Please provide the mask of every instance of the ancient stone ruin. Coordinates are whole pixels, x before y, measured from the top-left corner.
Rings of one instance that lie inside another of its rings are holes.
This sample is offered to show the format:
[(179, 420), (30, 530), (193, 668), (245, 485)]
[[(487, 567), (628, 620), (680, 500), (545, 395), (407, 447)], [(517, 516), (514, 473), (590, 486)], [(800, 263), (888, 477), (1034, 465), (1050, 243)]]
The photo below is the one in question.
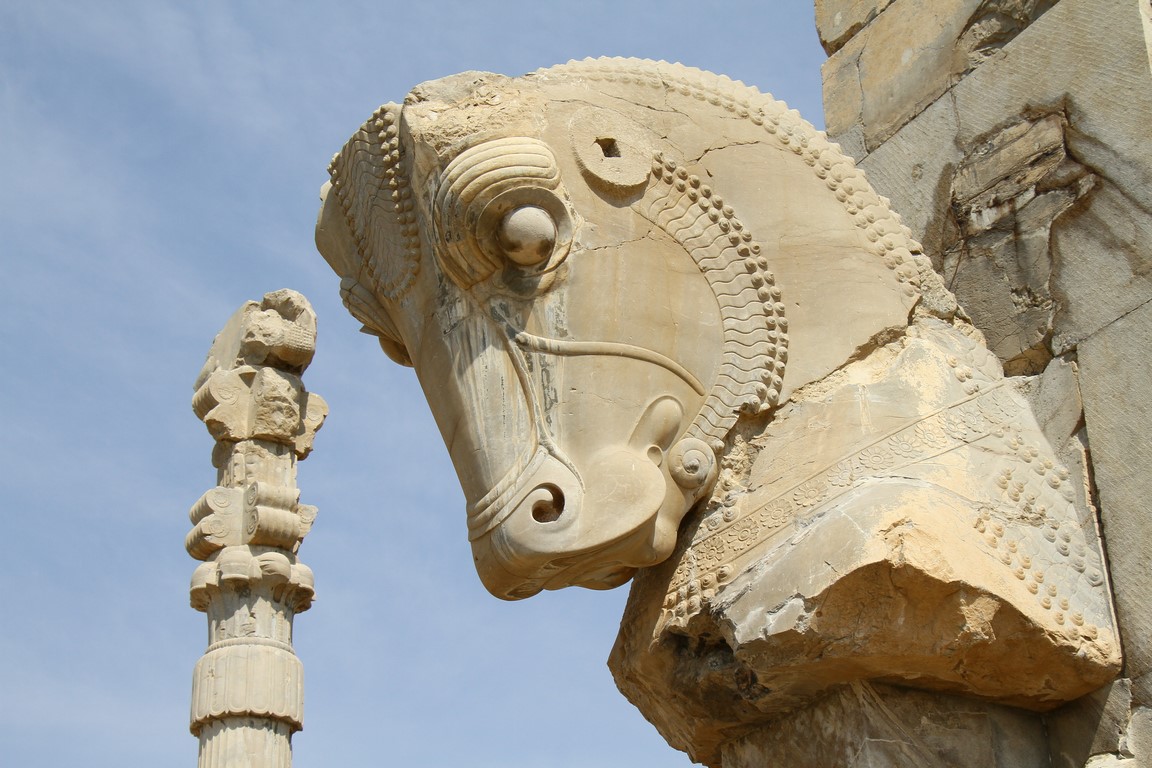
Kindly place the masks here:
[(482, 581), (499, 597), (518, 598), (569, 585), (610, 587), (636, 575), (612, 665), (621, 688), (672, 743), (707, 765), (739, 765), (788, 756), (834, 717), (847, 744), (868, 742), (878, 709), (951, 718), (975, 708), (987, 719), (1021, 719), (1007, 706), (1043, 711), (1088, 694), (1117, 675), (1120, 653), (1100, 545), (1079, 474), (1065, 468), (1037, 424), (1020, 381), (1006, 378), (914, 239), (847, 156), (784, 106), (738, 83), (677, 65), (629, 60), (572, 63), (518, 79), (472, 72), (417, 87), (404, 103), (379, 109), (336, 157), (317, 234), (321, 251), (340, 276), (347, 306), (394, 358), (417, 368), (469, 501), (468, 528)]
[[(480, 579), (495, 596), (515, 600), (568, 586), (608, 589), (633, 581), (610, 666), (619, 687), (670, 744), (706, 766), (1138, 767), (1152, 760), (1147, 534), (1145, 446), (1152, 157), (1139, 141), (1152, 114), (1152, 7), (1144, 0), (948, 0), (816, 0), (817, 24), (826, 49), (827, 136), (766, 94), (719, 76), (675, 64), (627, 59), (577, 61), (516, 78), (474, 71), (417, 86), (404, 101), (377, 109), (331, 162), (316, 244), (337, 275), (346, 306), (393, 360), (416, 369), (467, 498), (465, 520)], [(301, 296), (280, 292), (243, 308), (215, 344), (194, 402), (216, 439), (220, 484), (193, 508), (194, 601), (213, 621), (213, 644), (198, 668), (192, 728), (202, 737), (202, 760), (259, 741), (284, 766), (297, 700), (269, 683), (295, 680), (288, 627), (310, 596), (308, 573), (294, 555), (315, 511), (300, 505), (292, 476), (326, 410), (296, 379), (310, 357), (314, 319)]]
[(309, 303), (295, 291), (281, 290), (242, 305), (217, 336), (195, 385), (193, 408), (216, 442), (211, 461), (217, 470), (217, 484), (195, 503), (189, 513), (193, 527), (186, 539), (187, 552), (202, 563), (194, 572), (191, 585), (191, 606), (207, 614), (210, 646), (194, 668), (190, 730), (200, 739), (199, 768), (288, 768), (291, 764), (291, 735), (303, 726), (303, 682), (301, 665), (292, 648), (293, 616), (309, 608), (314, 594), (312, 571), (297, 558), (297, 550), (315, 519), (317, 508), (299, 503), (295, 463), (307, 456), (328, 411), (323, 399), (305, 390), (299, 377), (311, 361), (315, 347), (316, 317)]
[(830, 57), (823, 69), (828, 136), (854, 155), (876, 189), (892, 200), (971, 320), (1009, 371), (1028, 393), (1043, 430), (1101, 524), (1124, 655), (1124, 671), (1114, 683), (1045, 717), (1053, 767), (1152, 765), (1152, 606), (1147, 597), (1152, 580), (1149, 498), (1151, 493), (1148, 383), (1152, 378), (1152, 270), (1152, 157), (1146, 141), (1152, 110), (1152, 5), (1143, 0), (954, 0), (922, 6), (906, 2), (817, 0), (817, 27)]

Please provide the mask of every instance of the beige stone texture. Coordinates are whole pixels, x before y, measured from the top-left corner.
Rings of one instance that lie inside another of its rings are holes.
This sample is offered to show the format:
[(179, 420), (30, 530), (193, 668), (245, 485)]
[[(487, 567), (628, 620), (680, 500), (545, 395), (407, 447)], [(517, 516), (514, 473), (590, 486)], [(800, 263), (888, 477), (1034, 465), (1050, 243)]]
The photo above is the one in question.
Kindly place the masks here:
[(841, 46), (825, 63), (825, 105), (834, 105), (826, 116), (828, 133), (838, 135), (857, 125), (863, 128), (865, 147), (870, 151), (882, 143), (968, 73), (999, 50), (1054, 4), (1055, 0), (937, 0), (930, 4), (896, 2)]
[[(1047, 161), (1061, 154), (1091, 174), (1092, 186), (1045, 227), (1031, 220), (1021, 231), (1042, 235), (1048, 228), (1047, 260), (1033, 259), (1031, 275), (1010, 284), (988, 271), (1004, 257), (937, 263), (963, 298), (975, 324), (1003, 340), (1007, 308), (1018, 303), (1020, 294), (1050, 298), (1048, 353), (1077, 352), (1085, 396), (1086, 425), (1119, 605), (1131, 677), (1138, 678), (1149, 668), (1149, 611), (1138, 597), (1149, 589), (1144, 557), (1147, 547), (1146, 490), (1131, 465), (1147, 453), (1147, 440), (1137, 432), (1143, 402), (1134, 395), (1148, 378), (1143, 308), (1152, 297), (1147, 258), (1152, 249), (1148, 211), (1152, 209), (1152, 157), (1144, 141), (1148, 116), (1152, 114), (1152, 75), (1149, 68), (1149, 4), (1120, 0), (1064, 0), (1040, 19), (863, 161), (872, 181), (891, 198), (932, 253), (946, 253), (956, 245), (964, 223), (953, 215), (966, 157), (1009, 158), (1011, 143), (995, 143), (1018, 125), (1038, 126), (1057, 119), (1065, 123), (1063, 141), (1035, 140), (1027, 149), (1049, 145), (1054, 151), (1033, 155)], [(1016, 165), (1024, 182), (1035, 166), (1026, 150)], [(1043, 183), (1024, 193), (1034, 201), (1045, 197)], [(1005, 360), (1027, 344), (1018, 341), (1005, 350)], [(1015, 242), (998, 253), (1011, 254), (1025, 244)], [(1044, 323), (1033, 324), (1033, 339)]]
[(971, 149), (953, 172), (951, 205), (958, 237), (943, 253), (942, 268), (963, 307), (985, 329), (990, 348), (1003, 360), (1009, 374), (1040, 372), (1051, 358), (1050, 343), (1056, 306), (1052, 288), (1051, 231), (1069, 209), (1091, 192), (1097, 180), (1093, 173), (1070, 157), (1065, 147), (1066, 121), (1062, 113), (1051, 113), (1014, 122)]
[[(467, 498), (468, 529), (480, 577), (493, 594), (512, 599), (566, 586), (613, 587), (637, 575), (610, 664), (621, 688), (675, 747), (714, 767), (739, 752), (738, 734), (766, 728), (801, 709), (828, 721), (822, 702), (865, 695), (872, 709), (855, 709), (870, 766), (934, 740), (931, 721), (902, 745), (886, 745), (875, 711), (928, 709), (940, 724), (959, 715), (955, 695), (980, 698), (967, 710), (973, 723), (1020, 722), (1020, 743), (1036, 743), (1040, 716), (1024, 713), (989, 716), (994, 704), (1048, 711), (1113, 679), (1121, 656), (1095, 525), (1082, 476), (1061, 464), (1022, 392), (1041, 405), (1045, 427), (1065, 445), (1076, 439), (1080, 419), (1051, 400), (1076, 383), (1073, 370), (1055, 369), (1030, 390), (1007, 378), (900, 220), (847, 157), (792, 111), (740, 83), (677, 65), (631, 60), (575, 62), (515, 79), (475, 71), (418, 86), (403, 103), (379, 109), (334, 159), (316, 232), (320, 251), (340, 277), (345, 302), (392, 358), (416, 368)], [(990, 738), (967, 756), (1010, 761), (1016, 739)], [(965, 178), (979, 197), (982, 166), (974, 162)]]
[(809, 708), (787, 716), (767, 728), (733, 739), (723, 747), (723, 768), (758, 768), (781, 765), (791, 768), (892, 768), (900, 765), (921, 768), (1049, 768), (1044, 748), (1044, 726), (1035, 714), (965, 698), (906, 691), (878, 684), (855, 683), (838, 689)]
[(1122, 750), (1136, 759), (1138, 764), (1148, 765), (1152, 760), (1152, 707), (1142, 706), (1133, 710), (1129, 723), (1125, 742)]
[(1067, 359), (1056, 359), (1046, 367), (1041, 375), (1020, 380), (1018, 385), (1027, 397), (1039, 425), (1051, 445), (1059, 449), (1074, 439), (1083, 418), (1083, 404), (1079, 388), (1077, 364)]
[[(816, 397), (785, 408), (747, 447), (755, 456), (741, 474), (733, 473), (725, 500), (688, 526), (693, 536), (670, 562), (639, 574), (610, 664), (619, 682), (670, 741), (711, 766), (732, 728), (762, 725), (817, 699), (848, 679), (899, 680), (918, 688), (970, 694), (1032, 709), (1045, 709), (1089, 692), (1116, 674), (1119, 654), (1092, 513), (1076, 509), (1078, 480), (1063, 470), (1049, 482), (1035, 472), (1054, 459), (1035, 457), (1022, 475), (1012, 459), (1047, 443), (987, 350), (942, 326), (925, 323), (894, 344), (830, 377)], [(977, 428), (963, 444), (933, 441), (937, 427), (963, 431), (967, 422)], [(967, 416), (944, 406), (973, 384), (988, 395), (966, 401)], [(1054, 435), (1075, 428), (1066, 415), (1048, 413)]]
[[(858, 70), (861, 56), (830, 69), (826, 91), (841, 102), (829, 105), (838, 125), (850, 126), (836, 140), (868, 153), (861, 163), (878, 189), (893, 199), (977, 327), (981, 328), (1011, 373), (1032, 373), (1048, 363), (1043, 376), (1021, 383), (1087, 508), (1098, 505), (1125, 654), (1125, 681), (1049, 716), (1053, 766), (1131, 766), (1152, 764), (1152, 755), (1140, 747), (1152, 694), (1152, 616), (1146, 596), (1150, 588), (1147, 459), (1149, 453), (1143, 392), (1150, 377), (1148, 358), (1152, 189), (1152, 158), (1145, 139), (1152, 114), (1152, 5), (1141, 0), (1062, 0), (954, 86), (942, 72), (937, 87), (950, 89), (878, 146), (862, 117), (870, 91), (882, 93), (882, 84), (852, 83), (848, 65)], [(896, 5), (863, 30), (877, 30)], [(1068, 432), (1082, 407), (1084, 419)], [(860, 39), (843, 47), (873, 45)]]
[(1148, 597), (1152, 589), (1152, 513), (1147, 502), (1152, 496), (1152, 478), (1149, 474), (1148, 431), (1152, 410), (1143, 394), (1152, 378), (1152, 303), (1146, 303), (1082, 342), (1079, 351), (1087, 426), (1096, 481), (1100, 495), (1103, 529), (1108, 545), (1111, 572), (1126, 652), (1126, 674), (1136, 680), (1152, 670), (1152, 617)]
[[(1070, 471), (1070, 485), (1075, 490), (1078, 506), (1090, 511), (1092, 520), (1098, 519), (1086, 446), (1087, 440), (1077, 364), (1069, 359), (1057, 358), (1052, 360), (1040, 376), (1017, 377), (1016, 386), (1027, 399), (1042, 431), (1054, 449), (1060, 461)], [(1087, 535), (1093, 535), (1093, 531), (1086, 530)], [(1094, 534), (1099, 537), (1098, 529)]]
[(894, 0), (815, 0), (815, 17), (817, 30), (824, 49), (830, 56), (838, 50), (855, 34), (891, 4)]
[(1054, 322), (1052, 346), (1055, 351), (1068, 350), (1113, 321), (1152, 299), (1152, 226), (1145, 206), (1152, 203), (1148, 187), (1128, 189), (1104, 179), (1086, 206), (1070, 213), (1053, 232), (1053, 259), (1059, 266), (1053, 277), (1053, 289), (1060, 298)]
[[(1152, 296), (1147, 254), (1152, 252), (1152, 231), (1146, 211), (1152, 210), (1152, 158), (1143, 143), (1145, 116), (1152, 114), (1152, 77), (1131, 63), (1149, 61), (1148, 4), (1125, 0), (1064, 0), (1051, 10), (919, 116), (861, 162), (873, 183), (887, 195), (934, 258), (954, 248), (959, 226), (952, 214), (956, 172), (966, 156), (1030, 115), (1062, 115), (1066, 123), (1063, 153), (1094, 176), (1094, 185), (1079, 202), (1053, 220), (1048, 260), (1012, 282), (997, 278), (959, 277), (965, 266), (945, 272), (947, 282), (967, 284), (965, 305), (977, 326), (989, 332), (1005, 324), (1005, 311), (1022, 295), (1052, 297), (1051, 350), (1058, 353), (1074, 347), (1077, 342)], [(992, 256), (968, 262), (986, 271), (1009, 259)], [(1043, 198), (1044, 187), (1025, 194)]]
[(1048, 714), (1045, 719), (1050, 746), (1052, 768), (1083, 768), (1093, 756), (1118, 755), (1126, 748), (1127, 732), (1130, 719), (1131, 687), (1128, 680), (1122, 679)]
[[(1084, 764), (1085, 768), (1142, 768), (1152, 763), (1152, 709), (1140, 706), (1125, 714), (1127, 721), (1116, 748), (1111, 751), (1093, 755)], [(1112, 723), (1107, 723), (1109, 731)]]
[[(953, 138), (958, 130), (957, 117), (947, 98), (933, 104), (888, 141), (870, 152), (864, 150), (858, 155), (860, 167), (866, 172), (871, 183), (891, 200), (894, 208), (901, 211), (902, 220), (919, 239), (938, 270), (942, 270), (942, 253), (958, 238), (958, 227), (951, 213), (951, 188), (953, 173), (964, 153), (954, 145)], [(830, 129), (829, 139), (839, 141), (841, 135)], [(1016, 118), (1014, 114), (1002, 116), (1005, 123)], [(944, 276), (947, 283), (951, 276)]]
[(305, 390), (299, 377), (313, 357), (317, 317), (301, 294), (283, 289), (242, 305), (217, 337), (194, 387), (193, 409), (217, 443), (212, 455), (218, 482), (193, 505), (189, 514), (193, 527), (186, 538), (186, 550), (201, 562), (193, 574), (190, 592), (191, 606), (208, 614), (209, 646), (194, 670), (190, 728), (200, 741), (199, 768), (291, 768), (291, 735), (303, 726), (303, 669), (291, 646), (293, 616), (309, 608), (315, 591), (312, 571), (297, 559), (297, 552), (316, 515), (316, 507), (299, 503), (295, 462), (306, 457), (328, 411), (322, 398)]

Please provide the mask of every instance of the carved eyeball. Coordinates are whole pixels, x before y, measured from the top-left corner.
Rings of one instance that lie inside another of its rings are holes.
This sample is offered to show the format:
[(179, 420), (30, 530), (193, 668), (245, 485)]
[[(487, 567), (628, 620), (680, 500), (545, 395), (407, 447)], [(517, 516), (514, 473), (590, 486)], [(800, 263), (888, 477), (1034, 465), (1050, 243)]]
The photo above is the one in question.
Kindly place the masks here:
[(553, 152), (539, 139), (512, 136), (483, 142), (467, 149), (451, 161), (442, 174), (434, 205), (439, 220), (437, 258), (443, 270), (462, 288), (467, 289), (512, 266), (511, 278), (536, 278), (559, 267), (570, 250), (575, 222)]
[(702, 441), (695, 438), (685, 438), (677, 443), (669, 453), (669, 470), (672, 477), (678, 485), (687, 490), (697, 489), (708, 483), (716, 472), (716, 458), (714, 452)]
[(545, 209), (531, 205), (526, 205), (511, 210), (502, 218), (497, 233), (497, 239), (501, 247), (511, 260), (523, 266), (530, 266), (544, 261), (552, 254), (557, 238), (557, 226), (551, 215)]

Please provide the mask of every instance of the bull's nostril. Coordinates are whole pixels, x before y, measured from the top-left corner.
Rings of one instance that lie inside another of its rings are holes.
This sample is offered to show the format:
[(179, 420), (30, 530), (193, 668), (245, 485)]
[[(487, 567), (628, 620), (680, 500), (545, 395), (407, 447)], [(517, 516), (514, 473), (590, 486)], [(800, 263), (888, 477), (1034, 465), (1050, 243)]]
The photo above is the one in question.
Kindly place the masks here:
[(554, 522), (560, 518), (563, 513), (565, 501), (563, 493), (559, 487), (551, 484), (545, 484), (536, 489), (536, 494), (545, 496), (538, 499), (532, 504), (531, 511), (533, 519), (540, 523), (547, 523)]

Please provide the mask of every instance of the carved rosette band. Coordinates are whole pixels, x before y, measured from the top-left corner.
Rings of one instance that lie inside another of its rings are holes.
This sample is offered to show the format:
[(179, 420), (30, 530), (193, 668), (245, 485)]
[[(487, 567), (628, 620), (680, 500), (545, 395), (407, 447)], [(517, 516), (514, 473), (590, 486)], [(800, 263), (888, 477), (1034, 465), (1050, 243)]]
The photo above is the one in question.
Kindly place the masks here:
[(316, 507), (300, 504), (295, 462), (306, 457), (328, 410), (323, 400), (305, 390), (299, 378), (314, 352), (315, 315), (305, 299), (291, 290), (267, 294), (262, 302), (246, 302), (216, 338), (197, 382), (192, 406), (217, 442), (212, 457), (218, 472), (217, 484), (192, 505), (189, 514), (193, 527), (185, 539), (188, 553), (202, 562), (192, 575), (190, 604), (208, 615), (210, 644), (194, 671), (190, 728), (200, 739), (200, 768), (224, 768), (242, 755), (246, 765), (285, 768), (291, 764), (291, 735), (303, 725), (303, 669), (292, 648), (292, 622), (296, 613), (309, 609), (315, 591), (312, 570), (297, 560), (297, 552), (316, 515)]

